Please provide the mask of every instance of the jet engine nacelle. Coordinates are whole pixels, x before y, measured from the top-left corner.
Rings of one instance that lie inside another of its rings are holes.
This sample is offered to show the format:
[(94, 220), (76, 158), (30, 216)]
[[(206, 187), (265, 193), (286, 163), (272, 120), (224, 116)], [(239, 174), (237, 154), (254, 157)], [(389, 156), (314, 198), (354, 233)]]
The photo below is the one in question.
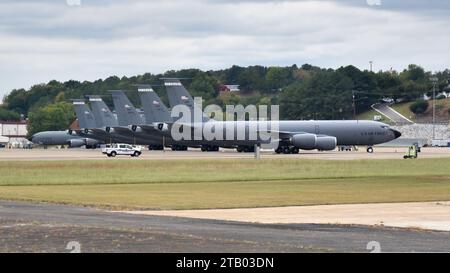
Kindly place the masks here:
[(315, 134), (296, 134), (291, 137), (291, 141), (292, 145), (300, 149), (307, 150), (311, 150), (316, 149), (317, 137)]
[(77, 148), (85, 145), (85, 140), (81, 139), (72, 139), (68, 141), (68, 144), (70, 148)]
[(86, 146), (90, 146), (92, 147), (97, 145), (98, 143), (98, 141), (93, 139), (87, 138), (85, 140), (84, 138), (84, 143)]
[(104, 131), (105, 129), (105, 133), (106, 132), (111, 134), (116, 132), (115, 131), (114, 128), (109, 127), (105, 127)]
[(317, 138), (316, 147), (316, 149), (324, 151), (334, 150), (335, 149), (337, 145), (337, 141), (336, 137), (328, 136), (322, 136)]
[(142, 128), (136, 125), (130, 125), (128, 126), (129, 130), (130, 130), (134, 132), (142, 132)]
[(312, 150), (314, 149), (326, 151), (335, 149), (337, 145), (337, 141), (336, 137), (328, 136), (318, 136), (314, 134), (297, 134), (293, 136), (292, 135), (291, 141), (292, 145), (300, 149), (305, 150)]
[(154, 126), (156, 129), (162, 132), (166, 132), (169, 131), (169, 127), (167, 123), (155, 123)]

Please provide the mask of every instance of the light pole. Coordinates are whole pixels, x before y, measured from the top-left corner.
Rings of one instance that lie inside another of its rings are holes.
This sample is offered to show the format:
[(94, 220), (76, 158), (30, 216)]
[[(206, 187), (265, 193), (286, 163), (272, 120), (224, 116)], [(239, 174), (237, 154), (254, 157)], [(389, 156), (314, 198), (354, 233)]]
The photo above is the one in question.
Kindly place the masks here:
[(435, 95), (436, 89), (436, 85), (438, 81), (438, 79), (437, 77), (433, 77), (432, 76), (431, 81), (433, 84), (433, 110), (433, 141), (435, 138), (435, 125), (436, 117), (435, 113), (436, 109), (436, 93)]

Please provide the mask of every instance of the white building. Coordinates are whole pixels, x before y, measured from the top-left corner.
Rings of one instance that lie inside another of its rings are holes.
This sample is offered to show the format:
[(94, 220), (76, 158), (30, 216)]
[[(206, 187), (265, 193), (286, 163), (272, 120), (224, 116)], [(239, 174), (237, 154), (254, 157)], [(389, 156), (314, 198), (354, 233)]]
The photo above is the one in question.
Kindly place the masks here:
[(30, 142), (26, 139), (27, 133), (27, 121), (0, 121), (0, 143), (6, 146), (16, 148), (22, 148), (26, 146)]

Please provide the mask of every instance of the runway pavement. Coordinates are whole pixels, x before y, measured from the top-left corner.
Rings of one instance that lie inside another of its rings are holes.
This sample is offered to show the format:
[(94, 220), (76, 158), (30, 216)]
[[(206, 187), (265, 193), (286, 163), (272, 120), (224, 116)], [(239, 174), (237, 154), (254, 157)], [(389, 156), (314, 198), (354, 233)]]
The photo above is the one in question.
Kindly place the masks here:
[(0, 252), (70, 252), (66, 248), (67, 244), (72, 241), (79, 243), (81, 252), (369, 252), (366, 245), (372, 241), (379, 242), (382, 252), (450, 252), (450, 232), (441, 232), (378, 227), (338, 225), (290, 224), (258, 224), (159, 216), (134, 215), (102, 211), (96, 209), (61, 205), (0, 201)]
[[(218, 152), (202, 152), (198, 149), (192, 149), (188, 151), (180, 152), (175, 152), (170, 150), (162, 151), (144, 151), (141, 157), (137, 158), (132, 158), (128, 156), (118, 156), (115, 158), (108, 158), (102, 154), (100, 150), (72, 149), (34, 149), (30, 150), (18, 149), (0, 149), (0, 161), (21, 160), (31, 161), (38, 160), (53, 160), (57, 161), (66, 160), (131, 160), (154, 159), (160, 160), (189, 159), (211, 159), (242, 158), (254, 158), (254, 153), (239, 153), (230, 149), (223, 149)], [(407, 147), (374, 147), (374, 154), (368, 154), (363, 146), (358, 151), (346, 152), (330, 151), (326, 152), (310, 151), (302, 151), (297, 155), (280, 155), (276, 154), (272, 151), (262, 151), (261, 155), (262, 159), (267, 158), (301, 158), (312, 159), (335, 160), (372, 159), (403, 159), (403, 156), (406, 151)], [(418, 154), (420, 158), (450, 158), (450, 148), (422, 148), (422, 153)]]

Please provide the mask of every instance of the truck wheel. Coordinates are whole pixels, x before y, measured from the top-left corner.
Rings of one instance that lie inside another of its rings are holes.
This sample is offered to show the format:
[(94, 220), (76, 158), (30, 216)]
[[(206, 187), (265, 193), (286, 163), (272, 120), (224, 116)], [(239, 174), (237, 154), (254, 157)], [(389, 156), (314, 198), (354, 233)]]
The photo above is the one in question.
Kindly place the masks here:
[(133, 155), (135, 157), (139, 157), (141, 153), (140, 153), (136, 151), (135, 151)]
[(112, 151), (110, 154), (111, 157), (114, 157), (118, 154), (114, 151)]

